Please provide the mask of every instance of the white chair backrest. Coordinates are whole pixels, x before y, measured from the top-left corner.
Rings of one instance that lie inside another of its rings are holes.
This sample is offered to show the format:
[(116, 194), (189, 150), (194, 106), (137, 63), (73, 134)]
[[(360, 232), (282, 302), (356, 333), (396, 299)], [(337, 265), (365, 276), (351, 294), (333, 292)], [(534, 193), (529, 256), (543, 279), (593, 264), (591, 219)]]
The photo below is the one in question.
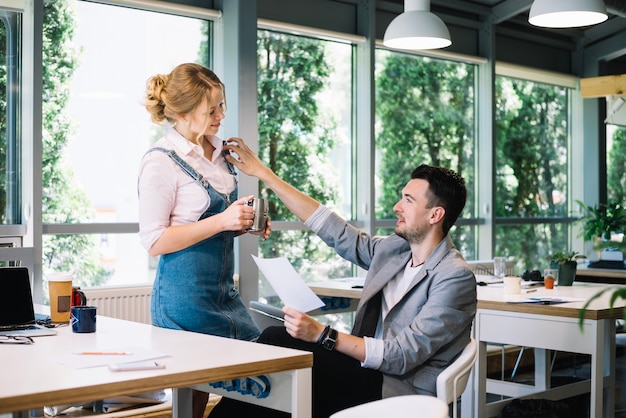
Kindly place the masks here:
[(383, 417), (404, 418), (448, 418), (448, 405), (441, 400), (432, 396), (420, 395), (407, 395), (387, 398), (355, 406), (332, 414), (330, 418), (379, 418)]
[[(493, 260), (466, 260), (470, 268), (471, 268), (475, 275), (494, 275), (494, 264)], [(507, 259), (506, 264), (506, 275), (514, 275), (515, 261), (511, 259)]]
[(438, 376), (436, 384), (437, 392), (437, 397), (447, 404), (453, 403), (453, 417), (457, 416), (456, 402), (458, 398), (463, 392), (468, 382), (471, 370), (477, 358), (477, 344), (474, 338), (470, 337), (470, 341), (466, 346), (457, 359), (442, 372)]

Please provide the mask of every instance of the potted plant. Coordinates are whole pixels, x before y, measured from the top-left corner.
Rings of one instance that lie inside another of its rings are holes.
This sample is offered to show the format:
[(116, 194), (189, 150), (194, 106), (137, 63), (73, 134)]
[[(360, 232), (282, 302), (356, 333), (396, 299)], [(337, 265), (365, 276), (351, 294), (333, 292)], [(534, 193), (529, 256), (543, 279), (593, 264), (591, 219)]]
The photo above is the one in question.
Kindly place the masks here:
[(576, 251), (572, 251), (570, 252), (557, 252), (546, 257), (547, 261), (550, 263), (550, 267), (559, 270), (558, 283), (559, 286), (572, 286), (575, 277), (578, 260), (586, 258), (587, 257)]
[(626, 229), (626, 209), (621, 203), (615, 202), (607, 202), (607, 204), (602, 204), (590, 206), (579, 200), (576, 201), (582, 210), (582, 216), (577, 220), (582, 223), (582, 228), (579, 234), (585, 241), (594, 243), (594, 248), (598, 249), (616, 247), (624, 250), (624, 243), (620, 242), (611, 241), (611, 234), (617, 232), (624, 232)]

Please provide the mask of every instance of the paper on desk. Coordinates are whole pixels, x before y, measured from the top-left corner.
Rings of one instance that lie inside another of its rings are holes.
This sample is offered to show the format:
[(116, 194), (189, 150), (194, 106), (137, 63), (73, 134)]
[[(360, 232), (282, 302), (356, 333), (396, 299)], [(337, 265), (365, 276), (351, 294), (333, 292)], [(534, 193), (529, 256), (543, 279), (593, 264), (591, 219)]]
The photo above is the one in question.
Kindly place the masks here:
[(506, 302), (513, 303), (525, 303), (548, 304), (554, 304), (576, 302), (581, 302), (585, 300), (580, 298), (568, 297), (562, 296), (564, 297), (531, 297), (517, 298), (507, 299)]
[(111, 364), (133, 362), (169, 357), (169, 355), (139, 347), (117, 347), (99, 350), (105, 352), (127, 352), (133, 354), (121, 355), (107, 355), (105, 354), (89, 355), (70, 353), (54, 357), (53, 360), (58, 363), (76, 369), (104, 366)]
[(255, 262), (284, 304), (302, 312), (307, 312), (321, 307), (325, 305), (323, 301), (308, 287), (301, 277), (295, 270), (291, 264), (285, 257), (269, 258), (260, 258), (252, 255)]

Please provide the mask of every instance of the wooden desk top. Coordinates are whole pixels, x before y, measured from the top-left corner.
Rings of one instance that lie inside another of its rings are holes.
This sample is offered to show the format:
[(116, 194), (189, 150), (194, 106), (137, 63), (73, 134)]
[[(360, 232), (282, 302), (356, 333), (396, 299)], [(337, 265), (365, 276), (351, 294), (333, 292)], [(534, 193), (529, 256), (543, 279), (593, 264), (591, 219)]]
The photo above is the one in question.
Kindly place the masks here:
[(355, 277), (348, 277), (350, 278), (330, 279), (325, 281), (309, 283), (309, 286), (316, 295), (324, 297), (340, 297), (356, 299), (360, 299), (362, 291), (362, 288), (365, 278)]
[(575, 302), (546, 305), (538, 303), (511, 303), (506, 301), (502, 285), (478, 286), (478, 309), (491, 309), (504, 311), (577, 318), (581, 309), (589, 299), (602, 290), (608, 289), (602, 296), (594, 300), (586, 309), (584, 318), (588, 319), (597, 320), (611, 318), (622, 318), (626, 301), (620, 299), (616, 300), (613, 309), (610, 304), (611, 291), (615, 286), (611, 285), (590, 283), (576, 283), (572, 286), (559, 286), (550, 290), (540, 286), (532, 288), (537, 290), (532, 293), (523, 293), (520, 298), (535, 297), (548, 297), (553, 298), (564, 297), (581, 298), (583, 302)]
[[(580, 309), (584, 306), (586, 302), (603, 289), (609, 289), (605, 294), (592, 302), (585, 312), (585, 318), (595, 320), (610, 318), (622, 318), (626, 301), (619, 299), (615, 301), (615, 306), (611, 308), (610, 301), (611, 289), (617, 285), (575, 282), (573, 286), (559, 286), (552, 290), (546, 289), (542, 286), (532, 287), (536, 290), (532, 293), (521, 295), (527, 297), (570, 297), (583, 299), (583, 302), (576, 302), (547, 305), (535, 303), (510, 303), (505, 300), (502, 283), (477, 287), (478, 309), (491, 309), (515, 312), (578, 318)], [(332, 296), (359, 299), (363, 289), (351, 287), (362, 282), (357, 282), (358, 278), (347, 278), (345, 279), (334, 279), (309, 284), (310, 288), (319, 296)], [(477, 276), (477, 281), (484, 277)]]
[[(70, 404), (123, 395), (154, 391), (166, 388), (176, 388), (245, 376), (271, 373), (312, 367), (312, 354), (303, 351), (188, 332), (159, 328), (148, 325), (97, 316), (97, 332), (89, 334), (74, 334), (69, 326), (58, 328), (58, 336), (36, 337), (33, 345), (16, 345), (0, 344), (0, 413), (16, 412), (51, 405)], [(79, 351), (107, 351), (124, 349), (128, 347), (137, 347), (171, 355), (158, 361), (167, 366), (163, 370), (112, 372), (105, 366), (77, 369), (60, 364), (54, 359)]]

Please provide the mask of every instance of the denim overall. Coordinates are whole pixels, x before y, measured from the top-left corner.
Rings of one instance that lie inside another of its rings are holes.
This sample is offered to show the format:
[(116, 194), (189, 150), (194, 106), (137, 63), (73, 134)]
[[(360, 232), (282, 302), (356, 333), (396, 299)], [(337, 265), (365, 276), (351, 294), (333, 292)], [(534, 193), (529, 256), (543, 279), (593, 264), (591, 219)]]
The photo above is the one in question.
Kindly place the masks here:
[[(234, 269), (234, 251), (233, 247), (234, 231), (224, 231), (185, 249), (173, 253), (161, 254), (151, 296), (151, 319), (153, 325), (166, 328), (184, 330), (244, 340), (255, 340), (260, 333), (243, 302), (239, 293), (234, 287), (233, 277)], [(223, 212), (237, 196), (237, 187), (228, 195), (220, 194), (198, 173), (172, 150), (156, 147), (147, 151), (160, 151), (165, 153), (175, 162), (207, 192), (210, 198), (210, 205), (200, 218), (201, 219)], [(230, 174), (235, 175), (234, 167), (227, 162)]]

